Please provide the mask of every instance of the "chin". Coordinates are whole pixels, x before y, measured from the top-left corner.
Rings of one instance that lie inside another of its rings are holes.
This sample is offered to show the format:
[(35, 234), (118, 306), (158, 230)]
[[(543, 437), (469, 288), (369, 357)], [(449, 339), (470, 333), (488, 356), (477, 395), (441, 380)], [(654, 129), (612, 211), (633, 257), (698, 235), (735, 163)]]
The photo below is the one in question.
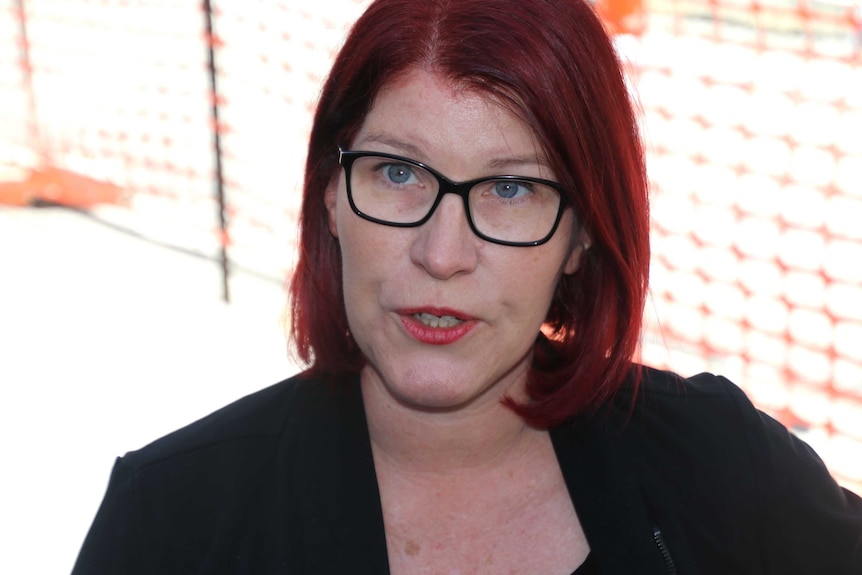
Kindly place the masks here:
[(493, 393), (491, 389), (480, 386), (481, 378), (467, 374), (462, 371), (443, 373), (438, 369), (427, 367), (421, 370), (411, 369), (401, 373), (383, 373), (374, 369), (374, 376), (398, 403), (408, 408), (420, 411), (435, 412), (448, 412), (455, 411), (487, 398)]
[(461, 394), (454, 392), (448, 393), (444, 390), (407, 390), (407, 393), (400, 393), (396, 397), (399, 403), (408, 408), (418, 411), (423, 411), (431, 413), (441, 412), (440, 413), (457, 411), (469, 405), (475, 399), (472, 395)]

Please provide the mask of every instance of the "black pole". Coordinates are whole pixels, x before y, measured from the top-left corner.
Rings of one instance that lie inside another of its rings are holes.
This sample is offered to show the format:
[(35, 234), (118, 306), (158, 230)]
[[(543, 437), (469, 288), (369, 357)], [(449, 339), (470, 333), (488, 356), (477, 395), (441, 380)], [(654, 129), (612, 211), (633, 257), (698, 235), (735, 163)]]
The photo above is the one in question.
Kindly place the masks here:
[(211, 0), (204, 0), (203, 7), (205, 17), (209, 78), (210, 82), (212, 103), (211, 110), (211, 116), (213, 128), (213, 138), (215, 165), (215, 179), (218, 203), (218, 217), (220, 229), (220, 256), (222, 271), (222, 295), (225, 302), (230, 302), (229, 280), (230, 266), (227, 247), (228, 241), (228, 227), (222, 161), (221, 136), (221, 127), (219, 119), (219, 103), (217, 83), (217, 75), (215, 51), (215, 37), (213, 23), (213, 14)]

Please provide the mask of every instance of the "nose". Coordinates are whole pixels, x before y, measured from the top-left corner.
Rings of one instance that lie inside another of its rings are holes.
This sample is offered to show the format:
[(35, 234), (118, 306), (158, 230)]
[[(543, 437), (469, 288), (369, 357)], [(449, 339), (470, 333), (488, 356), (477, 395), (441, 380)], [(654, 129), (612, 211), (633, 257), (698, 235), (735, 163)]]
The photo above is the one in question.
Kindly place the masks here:
[(463, 201), (460, 197), (454, 194), (445, 194), (431, 218), (417, 229), (417, 235), (411, 247), (411, 258), (414, 263), (422, 268), (430, 275), (438, 279), (448, 279), (460, 273), (469, 273), (475, 269), (478, 258), (478, 238), (470, 229)]

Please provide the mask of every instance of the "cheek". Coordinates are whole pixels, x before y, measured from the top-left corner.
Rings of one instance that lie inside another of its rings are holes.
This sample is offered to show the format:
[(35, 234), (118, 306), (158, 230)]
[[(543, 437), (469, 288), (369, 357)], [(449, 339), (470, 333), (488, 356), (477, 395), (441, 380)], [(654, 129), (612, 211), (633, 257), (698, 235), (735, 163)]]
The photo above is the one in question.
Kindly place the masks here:
[[(398, 244), (398, 234), (393, 234), (391, 230), (383, 226), (362, 220), (351, 212), (347, 214), (340, 214), (338, 219), (339, 241), (341, 252), (343, 281), (345, 300), (348, 306), (364, 305), (365, 300), (375, 297), (382, 284), (395, 274), (399, 263), (404, 260), (403, 247)], [(348, 308), (348, 316), (356, 311)]]
[(510, 272), (513, 283), (513, 289), (522, 301), (529, 302), (530, 313), (541, 317), (541, 322), (545, 319), (548, 309), (567, 265), (568, 255), (559, 250), (550, 250), (541, 252), (537, 251)]
[(344, 241), (351, 236), (341, 227), (342, 232), (340, 238), (341, 246), (343, 291), (346, 315), (350, 328), (354, 335), (364, 333), (360, 326), (365, 323), (362, 319), (367, 313), (374, 300), (373, 300), (376, 282), (374, 278), (377, 273), (370, 267), (374, 264), (367, 259), (364, 244), (353, 241)]

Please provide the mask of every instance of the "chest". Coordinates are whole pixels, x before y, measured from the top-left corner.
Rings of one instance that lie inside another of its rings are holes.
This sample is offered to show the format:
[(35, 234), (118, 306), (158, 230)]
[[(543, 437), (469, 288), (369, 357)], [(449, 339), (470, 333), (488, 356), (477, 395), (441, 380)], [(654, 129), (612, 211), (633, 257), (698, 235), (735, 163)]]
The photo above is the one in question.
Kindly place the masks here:
[(543, 491), (496, 490), (489, 486), (486, 491), (470, 489), (451, 491), (420, 490), (412, 493), (381, 493), (383, 500), (384, 529), (391, 573), (395, 575), (430, 573), (514, 573), (550, 575), (570, 575), (584, 560), (589, 552), (584, 532), (561, 477), (553, 486)]

